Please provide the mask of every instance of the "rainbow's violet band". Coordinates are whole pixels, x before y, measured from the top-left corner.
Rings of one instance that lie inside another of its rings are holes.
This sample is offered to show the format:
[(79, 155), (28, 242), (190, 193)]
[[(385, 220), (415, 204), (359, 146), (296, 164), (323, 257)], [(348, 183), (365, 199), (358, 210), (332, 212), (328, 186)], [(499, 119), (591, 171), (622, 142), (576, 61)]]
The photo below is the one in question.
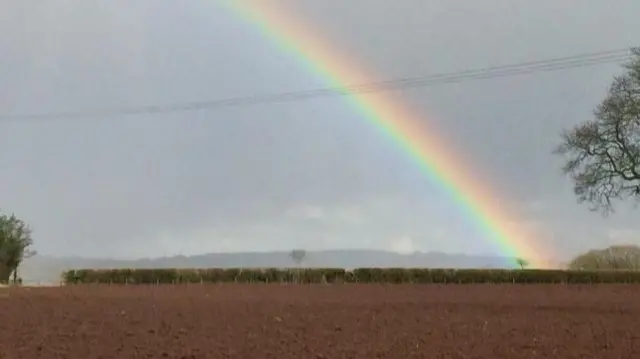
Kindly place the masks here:
[[(536, 238), (523, 229), (513, 225), (513, 217), (508, 217), (488, 186), (467, 172), (469, 167), (456, 157), (451, 145), (442, 141), (437, 132), (425, 127), (424, 121), (393, 97), (382, 92), (374, 95), (355, 92), (345, 97), (368, 122), (380, 130), (411, 157), (420, 170), (449, 194), (469, 219), (498, 247), (502, 255), (510, 259), (508, 265), (517, 267), (516, 257), (525, 259), (530, 267), (545, 268), (549, 266), (545, 253), (534, 247)], [(351, 56), (345, 56), (331, 46), (310, 28), (309, 24), (289, 14), (273, 2), (243, 1), (228, 1), (228, 8), (239, 16), (258, 28), (263, 35), (296, 58), (309, 71), (320, 76), (330, 87), (344, 87), (355, 84), (371, 82), (372, 77), (363, 70), (363, 66)]]

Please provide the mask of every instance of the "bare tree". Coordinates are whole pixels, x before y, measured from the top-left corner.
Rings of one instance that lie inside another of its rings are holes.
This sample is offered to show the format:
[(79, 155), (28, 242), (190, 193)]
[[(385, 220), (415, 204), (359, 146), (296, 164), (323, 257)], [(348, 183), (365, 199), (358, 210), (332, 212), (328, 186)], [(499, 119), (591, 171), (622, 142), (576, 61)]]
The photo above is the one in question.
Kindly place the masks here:
[(632, 245), (622, 245), (618, 246), (612, 246), (604, 249), (592, 250), (578, 256), (571, 261), (569, 265), (569, 269), (592, 270), (640, 270), (640, 247)]
[(612, 200), (630, 198), (640, 201), (640, 48), (633, 48), (632, 53), (632, 60), (623, 66), (627, 71), (621, 76), (615, 77), (607, 96), (594, 112), (595, 119), (580, 124), (562, 134), (562, 142), (554, 152), (565, 157), (564, 173), (570, 176), (574, 184), (574, 191), (579, 201), (592, 203), (591, 210), (600, 211), (607, 216), (613, 209)]

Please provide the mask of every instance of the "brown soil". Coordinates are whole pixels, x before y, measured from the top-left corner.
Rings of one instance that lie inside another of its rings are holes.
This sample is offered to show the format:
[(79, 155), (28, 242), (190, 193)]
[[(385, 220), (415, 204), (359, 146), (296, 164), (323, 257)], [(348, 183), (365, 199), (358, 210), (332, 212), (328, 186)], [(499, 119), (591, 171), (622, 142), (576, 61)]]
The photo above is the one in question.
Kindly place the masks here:
[(172, 286), (92, 286), (57, 288), (10, 288), (9, 298), (0, 298), (0, 351), (6, 359), (31, 358), (240, 358), (255, 359), (422, 358), (505, 358), (512, 359), (527, 358), (640, 358), (640, 286), (609, 285), (593, 286), (494, 285), (406, 286), (357, 285), (311, 286), (276, 285), (178, 285)]

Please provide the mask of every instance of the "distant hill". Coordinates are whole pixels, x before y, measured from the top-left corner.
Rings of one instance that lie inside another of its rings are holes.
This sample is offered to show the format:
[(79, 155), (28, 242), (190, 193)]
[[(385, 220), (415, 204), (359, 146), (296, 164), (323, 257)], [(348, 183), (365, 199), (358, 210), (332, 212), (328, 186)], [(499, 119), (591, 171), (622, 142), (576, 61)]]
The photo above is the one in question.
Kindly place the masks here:
[[(25, 283), (41, 284), (56, 283), (60, 281), (60, 273), (70, 268), (197, 268), (218, 267), (222, 268), (249, 267), (285, 267), (295, 265), (287, 252), (260, 252), (216, 253), (188, 256), (179, 255), (171, 257), (147, 258), (133, 260), (111, 259), (99, 259), (75, 257), (67, 257), (35, 256), (27, 260), (21, 268), (20, 274)], [(372, 250), (329, 250), (307, 252), (302, 265), (306, 267), (334, 267), (345, 268), (368, 267), (405, 267), (488, 268), (506, 268), (508, 264), (508, 258), (496, 256), (473, 256), (461, 254), (450, 254), (437, 252), (402, 254), (391, 252)]]

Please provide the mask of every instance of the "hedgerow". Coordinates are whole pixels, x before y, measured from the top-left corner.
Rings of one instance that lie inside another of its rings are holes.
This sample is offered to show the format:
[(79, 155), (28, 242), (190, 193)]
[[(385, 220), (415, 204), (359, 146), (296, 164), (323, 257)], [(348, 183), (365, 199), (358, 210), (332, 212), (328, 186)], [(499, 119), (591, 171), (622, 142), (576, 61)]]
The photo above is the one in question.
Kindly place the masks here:
[(340, 268), (233, 268), (229, 269), (215, 268), (193, 269), (128, 269), (75, 269), (64, 272), (62, 278), (65, 284), (101, 283), (116, 284), (167, 284), (190, 283), (364, 283), (400, 284), (404, 283), (427, 284), (459, 284), (482, 283), (552, 284), (609, 283), (640, 283), (640, 271), (598, 271), (521, 269), (517, 270), (501, 269), (458, 269), (436, 268), (358, 268), (350, 271)]

